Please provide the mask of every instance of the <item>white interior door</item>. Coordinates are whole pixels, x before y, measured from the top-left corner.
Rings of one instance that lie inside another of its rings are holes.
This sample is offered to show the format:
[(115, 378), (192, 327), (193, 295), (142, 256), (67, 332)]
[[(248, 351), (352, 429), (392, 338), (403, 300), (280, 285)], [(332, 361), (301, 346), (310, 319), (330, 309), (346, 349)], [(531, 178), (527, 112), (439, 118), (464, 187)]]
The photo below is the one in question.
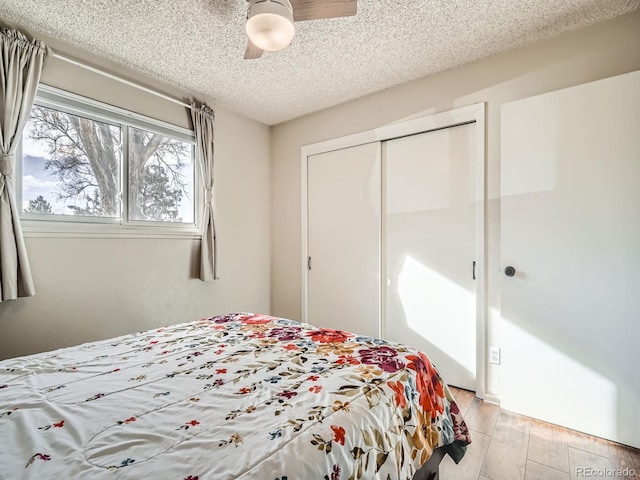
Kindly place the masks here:
[(472, 390), (476, 389), (476, 283), (473, 277), (473, 266), (476, 259), (476, 125), (472, 123), (386, 141), (382, 146), (385, 192), (386, 271), (387, 283), (383, 334), (385, 338), (414, 346), (426, 352), (449, 384)]
[(514, 266), (515, 275), (502, 277), (501, 333), (503, 353), (501, 403), (504, 408), (640, 448), (640, 373), (640, 279), (640, 71), (506, 104), (502, 108), (501, 199), (501, 237), (502, 267)]
[(308, 272), (308, 322), (312, 324), (350, 331), (379, 338), (380, 296), (380, 207), (381, 203), (380, 144), (376, 142), (309, 156), (307, 162), (308, 249), (310, 260), (310, 268)]

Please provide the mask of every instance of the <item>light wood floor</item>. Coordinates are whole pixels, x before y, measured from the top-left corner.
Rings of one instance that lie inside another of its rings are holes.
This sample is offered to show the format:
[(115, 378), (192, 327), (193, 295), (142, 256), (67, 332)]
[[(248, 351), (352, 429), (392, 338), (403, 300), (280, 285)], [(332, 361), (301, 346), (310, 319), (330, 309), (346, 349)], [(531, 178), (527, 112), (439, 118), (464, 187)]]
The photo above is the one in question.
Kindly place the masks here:
[[(576, 480), (586, 478), (640, 480), (640, 450), (607, 441), (510, 412), (476, 398), (475, 393), (451, 387), (471, 433), (472, 443), (458, 466), (447, 455), (440, 466), (440, 480)], [(635, 476), (598, 476), (598, 471), (590, 477), (586, 475), (588, 467), (600, 471), (624, 468), (635, 471)]]

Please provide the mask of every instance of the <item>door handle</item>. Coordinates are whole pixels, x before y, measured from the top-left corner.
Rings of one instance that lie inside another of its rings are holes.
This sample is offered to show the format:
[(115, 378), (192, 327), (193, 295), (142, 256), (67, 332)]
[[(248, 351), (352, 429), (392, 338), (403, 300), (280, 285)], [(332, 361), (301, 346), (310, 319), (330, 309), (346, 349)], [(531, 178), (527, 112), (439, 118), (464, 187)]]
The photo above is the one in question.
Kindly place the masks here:
[(513, 277), (515, 275), (516, 271), (514, 267), (512, 266), (507, 266), (504, 270), (505, 275), (509, 277)]
[(308, 256), (308, 262), (307, 266), (309, 271), (311, 271), (311, 258), (312, 257)]

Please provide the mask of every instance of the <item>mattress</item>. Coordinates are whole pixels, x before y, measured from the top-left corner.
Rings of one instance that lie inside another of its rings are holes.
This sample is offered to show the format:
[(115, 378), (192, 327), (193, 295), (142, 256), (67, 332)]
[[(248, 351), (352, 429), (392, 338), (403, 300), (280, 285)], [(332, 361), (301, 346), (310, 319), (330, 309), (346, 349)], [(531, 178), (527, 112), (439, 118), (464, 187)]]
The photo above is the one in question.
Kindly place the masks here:
[(77, 479), (282, 480), (410, 479), (436, 448), (447, 445), (449, 454), (458, 462), (470, 440), (469, 432), (449, 389), (424, 353), (400, 344), (260, 314), (234, 313), (0, 362), (0, 479)]

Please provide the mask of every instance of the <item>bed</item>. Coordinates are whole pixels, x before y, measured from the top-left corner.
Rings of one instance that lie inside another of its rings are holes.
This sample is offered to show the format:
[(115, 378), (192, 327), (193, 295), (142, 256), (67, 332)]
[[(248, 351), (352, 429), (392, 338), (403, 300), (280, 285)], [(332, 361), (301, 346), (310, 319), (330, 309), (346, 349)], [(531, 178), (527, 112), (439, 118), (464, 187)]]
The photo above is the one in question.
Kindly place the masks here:
[(424, 353), (402, 345), (260, 314), (234, 313), (0, 362), (0, 479), (75, 479), (278, 480), (333, 480), (434, 478), (439, 458), (448, 453), (457, 463), (472, 440), (452, 394)]

